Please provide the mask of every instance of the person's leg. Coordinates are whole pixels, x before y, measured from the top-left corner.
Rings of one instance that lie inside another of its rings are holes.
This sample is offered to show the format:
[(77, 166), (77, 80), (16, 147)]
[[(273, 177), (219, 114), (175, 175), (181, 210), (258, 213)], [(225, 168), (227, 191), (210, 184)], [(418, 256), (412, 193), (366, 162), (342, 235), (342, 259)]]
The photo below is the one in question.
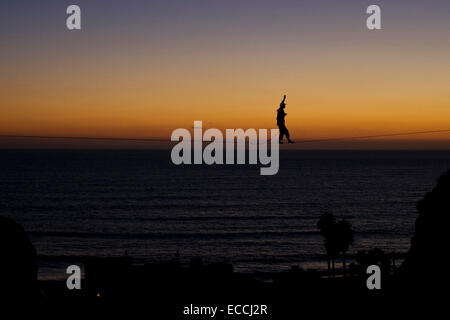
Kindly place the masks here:
[(282, 143), (283, 138), (285, 134), (285, 126), (280, 124), (278, 125), (279, 129), (279, 142)]
[(284, 129), (285, 127), (285, 133), (284, 133), (289, 143), (293, 143), (294, 142), (290, 139), (290, 135), (288, 130), (285, 126)]
[(285, 135), (288, 141), (290, 140), (290, 135), (288, 130), (285, 126)]

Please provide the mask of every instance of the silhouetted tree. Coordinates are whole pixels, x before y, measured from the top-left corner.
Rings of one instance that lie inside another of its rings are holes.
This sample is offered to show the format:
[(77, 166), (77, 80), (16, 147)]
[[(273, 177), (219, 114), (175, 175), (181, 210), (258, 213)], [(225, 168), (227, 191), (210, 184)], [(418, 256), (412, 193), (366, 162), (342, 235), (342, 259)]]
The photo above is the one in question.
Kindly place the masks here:
[(415, 223), (415, 231), (411, 241), (411, 246), (407, 256), (404, 262), (400, 268), (400, 276), (410, 285), (415, 289), (423, 291), (426, 288), (436, 288), (441, 285), (443, 275), (447, 270), (448, 234), (450, 219), (450, 170), (441, 175), (435, 188), (430, 192), (426, 193), (425, 197), (417, 203), (417, 209), (419, 214)]
[(0, 216), (0, 273), (2, 277), (0, 288), (0, 297), (4, 296), (12, 300), (23, 301), (29, 299), (35, 299), (38, 295), (37, 271), (38, 271), (36, 260), (36, 250), (28, 238), (22, 226), (11, 219), (6, 217)]
[(319, 219), (317, 226), (321, 234), (324, 238), (324, 244), (326, 252), (327, 260), (328, 274), (330, 277), (331, 271), (330, 273), (331, 268), (330, 263), (332, 263), (333, 276), (335, 269), (335, 265), (334, 261), (338, 252), (333, 239), (333, 235), (334, 229), (336, 222), (335, 218), (332, 214), (328, 213), (323, 213)]
[(336, 240), (335, 238), (336, 243), (337, 251), (342, 253), (343, 271), (345, 276), (346, 272), (346, 253), (348, 250), (350, 245), (353, 244), (354, 238), (354, 232), (351, 228), (351, 226), (349, 222), (345, 220), (341, 220), (335, 224)]
[(354, 233), (349, 222), (344, 220), (337, 222), (334, 216), (329, 213), (324, 213), (320, 218), (317, 225), (318, 228), (325, 239), (324, 244), (327, 254), (328, 272), (330, 275), (330, 260), (332, 264), (333, 276), (335, 273), (335, 259), (338, 253), (342, 253), (344, 275), (346, 271), (346, 253), (354, 240)]

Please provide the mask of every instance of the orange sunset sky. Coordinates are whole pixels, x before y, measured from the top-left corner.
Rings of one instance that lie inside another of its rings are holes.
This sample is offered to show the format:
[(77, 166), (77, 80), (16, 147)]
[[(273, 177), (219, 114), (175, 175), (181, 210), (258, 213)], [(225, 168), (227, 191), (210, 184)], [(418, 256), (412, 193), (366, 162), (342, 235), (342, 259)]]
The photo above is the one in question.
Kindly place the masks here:
[[(415, 1), (381, 1), (383, 30), (369, 32), (365, 25), (367, 3), (359, 1), (344, 1), (338, 6), (335, 1), (129, 1), (112, 1), (106, 8), (101, 1), (79, 1), (83, 16), (82, 31), (68, 31), (65, 27), (65, 9), (69, 3), (62, 1), (43, 1), (40, 5), (30, 0), (18, 3), (10, 2), (0, 5), (1, 35), (2, 40), (0, 86), (0, 134), (24, 135), (170, 138), (171, 131), (180, 127), (191, 128), (194, 120), (202, 120), (204, 127), (227, 128), (276, 128), (276, 111), (283, 94), (287, 94), (286, 124), (295, 140), (328, 138), (416, 131), (450, 129), (450, 4), (445, 1), (426, 3)], [(416, 148), (450, 148), (450, 132), (386, 139), (386, 146)], [(0, 139), (0, 148), (26, 145), (24, 140)], [(383, 147), (383, 140), (356, 142), (355, 147)]]

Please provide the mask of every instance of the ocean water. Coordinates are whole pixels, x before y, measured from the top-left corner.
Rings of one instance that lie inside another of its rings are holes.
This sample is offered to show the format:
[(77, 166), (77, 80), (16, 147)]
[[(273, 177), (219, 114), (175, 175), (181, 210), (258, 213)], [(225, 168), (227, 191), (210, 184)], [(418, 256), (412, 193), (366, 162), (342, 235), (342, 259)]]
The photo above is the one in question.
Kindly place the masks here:
[[(355, 241), (349, 253), (378, 247), (389, 252), (403, 253), (408, 250), (416, 216), (415, 203), (433, 187), (440, 173), (450, 168), (450, 151), (280, 151), (280, 172), (274, 176), (259, 176), (259, 165), (175, 166), (170, 162), (170, 150), (129, 151), (99, 150), (70, 151), (64, 150), (2, 150), (0, 154), (0, 214), (13, 218), (24, 226), (39, 255), (57, 257), (104, 256), (120, 256), (127, 252), (137, 263), (169, 261), (179, 250), (182, 262), (188, 263), (191, 258), (200, 257), (206, 262), (232, 262), (236, 271), (280, 271), (296, 264), (306, 268), (325, 268), (323, 241), (316, 227), (319, 216), (326, 211), (349, 221), (356, 232)], [(64, 262), (47, 259), (41, 270), (40, 277), (44, 279), (65, 276)]]

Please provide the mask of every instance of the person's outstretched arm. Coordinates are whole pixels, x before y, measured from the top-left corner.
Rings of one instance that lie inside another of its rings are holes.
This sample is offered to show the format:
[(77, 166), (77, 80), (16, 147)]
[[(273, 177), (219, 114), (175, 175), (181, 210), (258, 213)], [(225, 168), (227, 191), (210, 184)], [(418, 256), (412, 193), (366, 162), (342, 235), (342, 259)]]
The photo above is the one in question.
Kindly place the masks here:
[(286, 95), (284, 95), (284, 97), (282, 101), (282, 103), (284, 103), (286, 99)]

